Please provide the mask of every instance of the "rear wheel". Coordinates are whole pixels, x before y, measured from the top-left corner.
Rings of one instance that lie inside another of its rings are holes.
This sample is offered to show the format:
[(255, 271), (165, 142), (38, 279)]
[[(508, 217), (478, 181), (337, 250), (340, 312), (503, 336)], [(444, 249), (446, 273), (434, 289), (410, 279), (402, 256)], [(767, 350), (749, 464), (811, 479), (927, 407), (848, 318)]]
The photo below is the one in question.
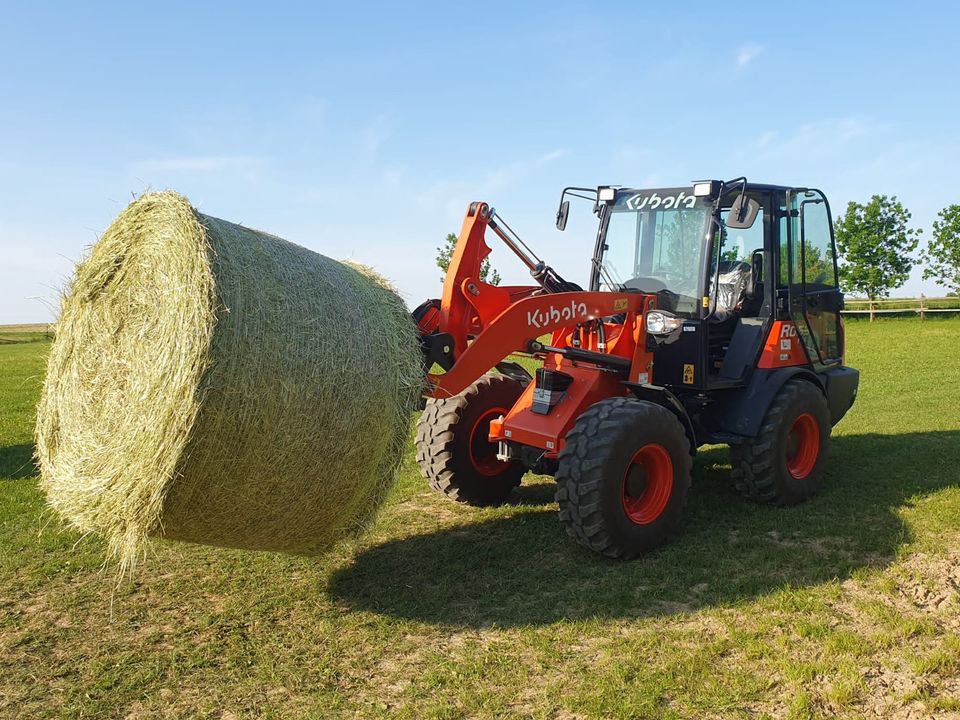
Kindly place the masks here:
[(456, 501), (474, 505), (490, 505), (504, 502), (523, 477), (526, 468), (516, 461), (505, 462), (497, 459), (497, 445), (488, 440), (490, 422), (510, 410), (522, 394), (523, 388), (517, 381), (503, 375), (486, 374), (461, 394), (446, 400), (429, 399), (417, 425), (416, 444), (416, 458), (422, 473), (434, 489)]
[(691, 464), (690, 447), (684, 428), (674, 414), (661, 406), (631, 398), (613, 398), (596, 403), (585, 412), (566, 436), (566, 444), (559, 457), (556, 478), (560, 517), (569, 535), (584, 547), (609, 557), (627, 559), (655, 547), (680, 528), (682, 511), (690, 483)]
[(758, 436), (747, 443), (731, 446), (732, 477), (738, 491), (744, 496), (757, 501), (781, 505), (797, 504), (815, 494), (822, 478), (831, 427), (829, 410), (822, 392), (810, 382), (799, 379), (788, 381), (779, 392), (768, 410)]

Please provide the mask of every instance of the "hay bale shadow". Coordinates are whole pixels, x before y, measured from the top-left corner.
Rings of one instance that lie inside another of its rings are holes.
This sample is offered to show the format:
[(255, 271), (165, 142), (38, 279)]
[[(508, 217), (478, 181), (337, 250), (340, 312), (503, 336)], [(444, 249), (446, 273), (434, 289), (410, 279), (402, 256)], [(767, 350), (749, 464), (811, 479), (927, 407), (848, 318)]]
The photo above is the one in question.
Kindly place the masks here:
[(885, 566), (892, 561), (899, 546), (910, 539), (910, 532), (896, 511), (910, 499), (960, 483), (960, 431), (887, 435), (834, 437), (827, 479), (820, 496), (801, 506), (783, 509), (760, 506), (744, 501), (731, 489), (725, 462), (726, 450), (710, 450), (698, 460), (686, 515), (686, 532), (660, 550), (631, 562), (607, 561), (577, 547), (566, 537), (552, 509), (519, 508), (512, 516), (446, 528), (433, 533), (400, 538), (364, 550), (329, 580), (328, 593), (350, 608), (450, 626), (471, 627), (537, 625), (599, 617), (640, 617), (680, 613), (757, 598), (788, 586), (801, 587), (849, 577), (857, 568)]
[(39, 473), (34, 461), (34, 447), (32, 443), (0, 447), (0, 480), (17, 480), (32, 477)]

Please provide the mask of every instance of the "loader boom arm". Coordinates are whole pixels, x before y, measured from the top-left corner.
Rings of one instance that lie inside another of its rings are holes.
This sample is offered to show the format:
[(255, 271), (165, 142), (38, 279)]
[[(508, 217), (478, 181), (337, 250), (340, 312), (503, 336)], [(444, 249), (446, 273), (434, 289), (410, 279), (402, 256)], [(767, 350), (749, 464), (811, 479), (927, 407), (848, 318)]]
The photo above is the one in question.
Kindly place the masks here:
[[(602, 318), (622, 314), (627, 316), (621, 327), (630, 329), (620, 343), (621, 356), (632, 362), (636, 351), (646, 352), (636, 347), (640, 331), (635, 317), (643, 315), (654, 300), (651, 296), (632, 293), (586, 292), (562, 279), (532, 251), (485, 202), (470, 203), (444, 281), (442, 299), (427, 302), (415, 314), (424, 348), (431, 397), (446, 397), (458, 394), (511, 353), (528, 351), (533, 341), (554, 332), (553, 346), (559, 343), (567, 330), (590, 324), (603, 325)], [(519, 257), (539, 284), (526, 286), (496, 286), (480, 280), (482, 263), (492, 251), (484, 239), (488, 227)], [(630, 367), (629, 375), (631, 380), (646, 368)], [(444, 368), (446, 373), (430, 373), (434, 362)]]

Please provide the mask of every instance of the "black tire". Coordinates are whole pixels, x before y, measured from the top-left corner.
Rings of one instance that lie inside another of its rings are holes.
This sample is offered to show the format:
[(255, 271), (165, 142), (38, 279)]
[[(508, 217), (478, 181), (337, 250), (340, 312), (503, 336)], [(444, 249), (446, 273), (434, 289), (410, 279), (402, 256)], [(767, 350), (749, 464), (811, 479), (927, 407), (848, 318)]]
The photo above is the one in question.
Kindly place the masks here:
[[(659, 545), (680, 528), (682, 513), (690, 483), (692, 462), (689, 440), (681, 423), (672, 412), (654, 403), (623, 397), (600, 401), (584, 412), (569, 432), (558, 460), (556, 499), (568, 534), (582, 546), (608, 557), (628, 559)], [(653, 461), (643, 462), (645, 453), (654, 452)], [(648, 465), (653, 475), (646, 474)]]
[(509, 411), (524, 391), (519, 382), (503, 375), (487, 373), (461, 394), (447, 399), (429, 399), (418, 422), (415, 445), (417, 461), (423, 475), (435, 490), (458, 502), (480, 506), (502, 504), (520, 481), (526, 470), (518, 461), (504, 462), (495, 460), (496, 446), (485, 439), (490, 419)]
[(797, 504), (814, 495), (818, 490), (823, 474), (828, 449), (831, 424), (829, 409), (821, 390), (810, 382), (796, 378), (785, 383), (768, 409), (757, 437), (746, 443), (731, 446), (732, 477), (736, 488), (743, 496), (755, 501), (782, 506)]

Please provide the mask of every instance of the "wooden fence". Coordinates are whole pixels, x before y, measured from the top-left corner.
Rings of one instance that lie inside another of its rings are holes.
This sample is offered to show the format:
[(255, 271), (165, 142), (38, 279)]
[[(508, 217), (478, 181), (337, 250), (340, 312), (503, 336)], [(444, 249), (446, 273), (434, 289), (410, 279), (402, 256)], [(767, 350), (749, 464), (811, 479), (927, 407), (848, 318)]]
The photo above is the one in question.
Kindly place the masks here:
[(918, 315), (922, 321), (928, 314), (951, 313), (960, 313), (960, 298), (956, 297), (938, 298), (927, 298), (923, 296), (917, 298), (910, 298), (871, 300), (853, 299), (847, 299), (842, 314), (848, 316), (868, 316), (872, 322), (878, 315), (911, 314)]

